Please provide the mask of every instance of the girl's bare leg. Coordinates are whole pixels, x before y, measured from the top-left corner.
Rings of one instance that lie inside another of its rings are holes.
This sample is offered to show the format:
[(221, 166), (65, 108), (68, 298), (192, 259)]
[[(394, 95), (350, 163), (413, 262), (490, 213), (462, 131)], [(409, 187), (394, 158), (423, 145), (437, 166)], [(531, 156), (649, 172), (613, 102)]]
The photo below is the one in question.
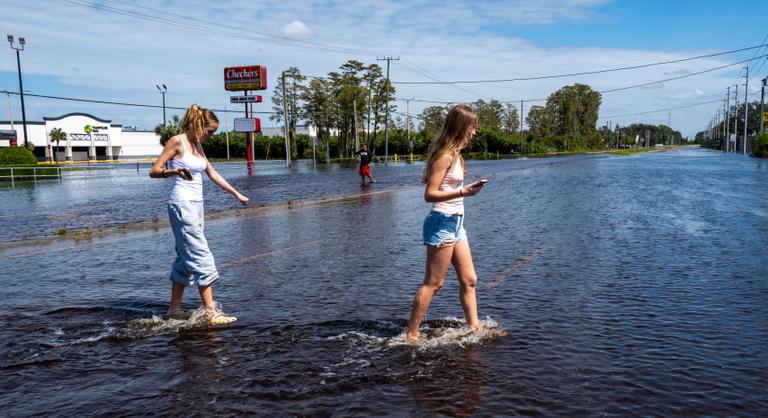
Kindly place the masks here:
[(207, 313), (211, 315), (215, 313), (215, 309), (213, 301), (213, 297), (212, 286), (205, 286), (203, 287), (199, 287), (199, 291), (204, 308)]
[(172, 282), (171, 299), (168, 314), (170, 316), (178, 315), (182, 312), (181, 307), (184, 291), (185, 290), (184, 286), (176, 282)]
[(451, 261), (457, 273), (460, 287), (460, 300), (465, 314), (467, 325), (473, 330), (479, 329), (480, 325), (477, 313), (476, 290), (477, 278), (472, 259), (470, 247), (466, 239), (455, 243)]
[(444, 281), (445, 275), (450, 264), (452, 256), (454, 250), (452, 245), (435, 246), (427, 245), (427, 252), (426, 271), (424, 280), (413, 300), (411, 313), (406, 336), (410, 340), (417, 340), (419, 336), (419, 327), (429, 306), (432, 298), (442, 286)]

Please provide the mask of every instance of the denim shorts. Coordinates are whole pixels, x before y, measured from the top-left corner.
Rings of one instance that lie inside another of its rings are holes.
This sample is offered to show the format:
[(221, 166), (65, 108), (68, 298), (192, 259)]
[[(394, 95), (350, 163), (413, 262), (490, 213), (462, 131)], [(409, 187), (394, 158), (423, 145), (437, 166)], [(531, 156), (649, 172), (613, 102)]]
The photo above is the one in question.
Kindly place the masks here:
[(446, 242), (453, 244), (459, 241), (467, 239), (466, 232), (464, 228), (464, 216), (459, 214), (448, 214), (436, 211), (431, 211), (426, 218), (423, 225), (423, 241), (424, 245), (429, 245), (440, 246)]
[(169, 279), (184, 286), (195, 286), (202, 287), (209, 286), (219, 278), (219, 274), (215, 265), (214, 259), (204, 234), (204, 212), (203, 201), (169, 201), (168, 206), (168, 212), (171, 226), (175, 239), (175, 248), (177, 256), (172, 266), (172, 270)]

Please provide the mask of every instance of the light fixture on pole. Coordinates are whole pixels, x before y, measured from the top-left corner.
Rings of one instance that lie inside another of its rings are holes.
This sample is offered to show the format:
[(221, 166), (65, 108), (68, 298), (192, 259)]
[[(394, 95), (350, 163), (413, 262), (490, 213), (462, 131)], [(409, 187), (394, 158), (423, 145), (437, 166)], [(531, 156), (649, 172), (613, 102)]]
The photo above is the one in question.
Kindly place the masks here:
[(166, 126), (166, 112), (165, 95), (167, 91), (167, 88), (165, 84), (160, 84), (162, 85), (156, 85), (156, 88), (160, 91), (162, 95), (163, 111), (163, 125)]
[(19, 85), (19, 91), (21, 99), (22, 116), (22, 120), (24, 136), (24, 146), (26, 147), (28, 143), (25, 109), (22, 78), (21, 72), (20, 59), (20, 51), (24, 51), (25, 41), (25, 37), (19, 37), (18, 40), (19, 47), (14, 47), (14, 35), (7, 35), (7, 39), (12, 49), (16, 50)]

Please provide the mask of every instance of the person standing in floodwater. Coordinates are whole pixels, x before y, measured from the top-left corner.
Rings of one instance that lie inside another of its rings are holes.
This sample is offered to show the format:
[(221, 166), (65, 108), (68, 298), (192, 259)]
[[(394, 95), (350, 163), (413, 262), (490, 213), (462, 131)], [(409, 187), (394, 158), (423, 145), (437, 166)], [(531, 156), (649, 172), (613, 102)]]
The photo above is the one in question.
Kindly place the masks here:
[(361, 177), (361, 183), (365, 184), (366, 176), (371, 183), (375, 182), (371, 176), (370, 166), (371, 158), (370, 154), (368, 150), (368, 145), (364, 143), (361, 150), (358, 151), (354, 154), (359, 155), (360, 160), (359, 163), (359, 174)]
[(433, 203), (431, 211), (426, 218), (423, 225), (423, 240), (427, 253), (427, 264), (425, 277), (413, 300), (406, 338), (413, 341), (418, 340), (420, 325), (432, 299), (443, 284), (449, 265), (453, 264), (457, 274), (460, 286), (460, 299), (465, 315), (467, 324), (473, 331), (481, 328), (477, 313), (476, 294), (475, 290), (477, 278), (464, 225), (464, 197), (474, 195), (480, 192), (483, 186), (482, 182), (474, 182), (465, 187), (463, 182), (466, 177), (466, 171), (461, 153), (475, 135), (477, 123), (477, 115), (468, 105), (457, 105), (449, 111), (440, 136), (430, 145), (427, 162), (422, 181), (426, 184), (424, 196), (425, 200)]
[[(163, 151), (150, 170), (150, 178), (173, 178), (174, 182), (168, 205), (169, 218), (175, 241), (176, 256), (169, 279), (172, 281), (171, 299), (167, 316), (173, 318), (184, 317), (181, 305), (184, 291), (187, 286), (197, 286), (201, 297), (207, 320), (211, 325), (221, 325), (237, 321), (236, 317), (224, 314), (213, 300), (212, 284), (220, 278), (204, 233), (204, 217), (202, 171), (206, 173), (210, 179), (220, 187), (231, 194), (243, 205), (247, 205), (250, 199), (240, 193), (218, 174), (207, 159), (203, 151), (202, 142), (208, 140), (218, 128), (220, 122), (212, 111), (193, 104), (187, 110), (179, 125), (181, 134), (171, 137), (165, 145)], [(169, 160), (171, 169), (164, 168)]]

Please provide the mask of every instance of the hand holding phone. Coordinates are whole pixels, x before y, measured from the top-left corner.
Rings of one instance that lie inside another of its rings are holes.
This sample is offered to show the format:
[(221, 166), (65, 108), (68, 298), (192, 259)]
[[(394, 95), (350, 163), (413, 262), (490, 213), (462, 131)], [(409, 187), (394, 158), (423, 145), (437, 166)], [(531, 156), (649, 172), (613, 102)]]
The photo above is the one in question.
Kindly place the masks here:
[(193, 178), (189, 170), (185, 167), (177, 169), (178, 173), (178, 175), (185, 180), (192, 180)]

